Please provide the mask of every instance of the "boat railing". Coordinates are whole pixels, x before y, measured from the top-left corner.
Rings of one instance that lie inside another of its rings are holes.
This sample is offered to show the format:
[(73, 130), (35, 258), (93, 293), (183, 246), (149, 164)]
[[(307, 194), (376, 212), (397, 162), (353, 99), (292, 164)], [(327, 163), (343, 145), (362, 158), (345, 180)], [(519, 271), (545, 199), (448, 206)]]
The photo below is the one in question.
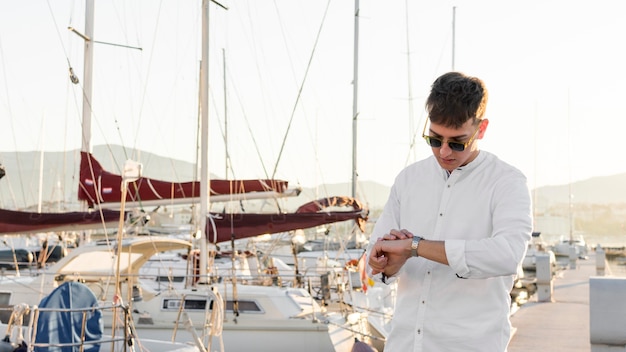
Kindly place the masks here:
[[(218, 291), (210, 290), (203, 295), (197, 294), (192, 294), (182, 295), (176, 320), (174, 324), (173, 336), (172, 339), (175, 340), (179, 325), (182, 321), (184, 328), (192, 334), (192, 342), (202, 351), (212, 351), (213, 337), (217, 338), (221, 350), (223, 350), (224, 343), (222, 337), (224, 317), (224, 303), (222, 297)], [(197, 331), (198, 326), (196, 326), (186, 311), (187, 299), (189, 298), (202, 299), (206, 300), (204, 321), (202, 323), (200, 329), (201, 331), (199, 335)]]
[[(100, 346), (100, 350), (106, 350), (107, 346), (116, 351), (125, 351), (131, 348), (133, 336), (128, 324), (120, 324), (120, 330), (113, 330), (106, 334), (101, 334), (91, 335), (92, 339), (87, 339), (89, 320), (96, 311), (105, 312), (117, 312), (124, 322), (128, 322), (130, 318), (128, 308), (120, 304), (102, 304), (96, 307), (76, 308), (47, 308), (21, 304), (10, 307), (0, 307), (1, 314), (5, 316), (11, 314), (6, 327), (4, 344), (11, 344), (14, 348), (21, 347), (23, 351), (32, 351), (51, 348), (52, 349), (59, 348), (63, 350), (67, 348), (78, 351), (90, 350), (84, 346)], [(74, 336), (70, 342), (63, 342), (44, 338), (42, 342), (38, 342), (39, 325), (42, 321), (41, 317), (46, 314), (58, 314), (80, 326), (80, 330)], [(77, 316), (80, 320), (76, 321)]]

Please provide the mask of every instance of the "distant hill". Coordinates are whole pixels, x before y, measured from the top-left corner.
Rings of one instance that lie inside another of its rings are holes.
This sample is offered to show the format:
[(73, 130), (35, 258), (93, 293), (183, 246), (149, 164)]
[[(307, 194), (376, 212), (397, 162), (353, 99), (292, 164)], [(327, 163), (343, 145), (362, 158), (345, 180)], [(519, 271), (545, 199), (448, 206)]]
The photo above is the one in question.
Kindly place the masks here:
[[(80, 162), (80, 154), (79, 150), (64, 152), (46, 152), (43, 156), (43, 173), (40, 172), (41, 152), (0, 152), (0, 162), (6, 170), (6, 176), (0, 180), (0, 208), (13, 209), (35, 209), (40, 197), (44, 204), (64, 203), (69, 204), (77, 203), (77, 190)], [(144, 176), (157, 179), (183, 182), (198, 179), (195, 165), (188, 162), (167, 158), (143, 151), (134, 156), (128, 155), (121, 146), (95, 146), (92, 153), (107, 171), (120, 174), (124, 162), (129, 158), (140, 161), (143, 165)], [(306, 202), (327, 196), (349, 196), (351, 192), (351, 184), (327, 184), (316, 188), (303, 188), (300, 196), (287, 199), (286, 203), (289, 209), (294, 209)], [(360, 182), (357, 198), (370, 207), (382, 207), (388, 195), (389, 187), (372, 182)], [(40, 179), (42, 192), (41, 197), (38, 193)], [(290, 183), (290, 187), (298, 186)]]
[[(64, 203), (68, 204), (77, 203), (78, 180), (80, 168), (80, 150), (75, 150), (66, 152), (45, 152), (43, 156), (43, 174), (40, 170), (41, 152), (0, 152), (0, 163), (4, 166), (6, 173), (5, 177), (0, 180), (0, 207), (8, 209), (34, 209), (40, 198), (43, 204), (58, 203)], [(166, 158), (147, 152), (141, 151), (139, 159), (143, 165), (144, 176), (152, 178), (182, 182), (197, 179), (194, 165), (187, 162)], [(130, 158), (137, 160), (137, 156), (127, 155), (132, 151), (126, 151), (120, 146), (94, 146), (93, 155), (103, 166), (107, 170), (114, 173), (120, 174), (125, 161)], [(41, 197), (37, 192), (42, 188)], [(41, 187), (38, 186), (41, 178)]]
[[(585, 180), (574, 182), (571, 185), (572, 203), (607, 204), (626, 203), (626, 173), (608, 176), (596, 177)], [(535, 190), (537, 202), (540, 203), (548, 202), (553, 203), (563, 203), (565, 204), (569, 202), (568, 197), (570, 193), (570, 185), (560, 185), (539, 187)]]
[[(38, 204), (39, 197), (44, 203), (64, 201), (68, 203), (75, 203), (77, 198), (77, 182), (79, 169), (80, 155), (78, 150), (66, 152), (45, 152), (43, 160), (43, 175), (40, 171), (40, 152), (0, 152), (0, 163), (5, 167), (6, 176), (0, 180), (0, 207), (8, 209), (24, 209)], [(606, 204), (626, 203), (626, 173), (611, 176), (597, 177), (572, 183), (571, 190), (573, 203)], [(197, 179), (195, 172), (196, 168), (192, 163), (163, 157), (147, 152), (141, 151), (139, 160), (144, 166), (144, 176), (163, 180), (186, 181)], [(304, 188), (300, 196), (287, 201), (288, 207), (292, 209), (308, 201), (326, 196), (351, 196), (351, 183), (321, 185), (316, 188)], [(371, 209), (379, 209), (383, 207), (387, 199), (390, 187), (374, 182), (364, 180), (359, 182), (357, 198), (367, 205)], [(533, 194), (535, 205), (539, 207), (548, 207), (569, 202), (570, 185), (555, 185), (536, 188)], [(121, 167), (128, 157), (121, 146), (95, 146), (93, 154), (107, 170), (119, 174)], [(40, 197), (38, 193), (40, 176), (43, 191)]]

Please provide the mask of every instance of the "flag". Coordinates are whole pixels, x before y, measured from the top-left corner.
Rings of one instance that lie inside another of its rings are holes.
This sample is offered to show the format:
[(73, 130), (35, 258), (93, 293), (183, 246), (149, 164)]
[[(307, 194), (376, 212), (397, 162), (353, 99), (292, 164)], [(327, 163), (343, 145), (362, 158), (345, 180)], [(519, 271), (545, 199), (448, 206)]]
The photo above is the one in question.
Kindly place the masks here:
[(363, 291), (367, 293), (368, 285), (373, 286), (373, 281), (370, 280), (366, 272), (366, 260), (367, 252), (364, 252), (360, 258), (358, 264), (358, 270), (360, 274), (360, 277)]

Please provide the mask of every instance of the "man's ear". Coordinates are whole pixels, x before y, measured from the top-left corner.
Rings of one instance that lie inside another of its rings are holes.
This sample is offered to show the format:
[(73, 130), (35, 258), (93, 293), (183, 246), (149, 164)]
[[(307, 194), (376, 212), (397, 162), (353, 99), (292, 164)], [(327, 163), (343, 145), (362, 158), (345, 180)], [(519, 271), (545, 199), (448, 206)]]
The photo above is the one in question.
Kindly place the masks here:
[(482, 139), (487, 129), (489, 122), (489, 120), (487, 119), (483, 119), (479, 128), (480, 130), (478, 134), (477, 139)]

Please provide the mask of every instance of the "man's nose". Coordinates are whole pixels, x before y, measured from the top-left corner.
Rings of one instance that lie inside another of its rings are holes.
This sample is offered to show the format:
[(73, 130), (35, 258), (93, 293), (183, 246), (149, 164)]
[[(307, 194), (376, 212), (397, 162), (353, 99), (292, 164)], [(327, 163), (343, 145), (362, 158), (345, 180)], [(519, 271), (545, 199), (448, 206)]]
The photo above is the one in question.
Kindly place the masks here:
[(452, 150), (449, 145), (447, 141), (443, 142), (440, 148), (440, 156), (444, 157), (449, 156), (452, 152)]

